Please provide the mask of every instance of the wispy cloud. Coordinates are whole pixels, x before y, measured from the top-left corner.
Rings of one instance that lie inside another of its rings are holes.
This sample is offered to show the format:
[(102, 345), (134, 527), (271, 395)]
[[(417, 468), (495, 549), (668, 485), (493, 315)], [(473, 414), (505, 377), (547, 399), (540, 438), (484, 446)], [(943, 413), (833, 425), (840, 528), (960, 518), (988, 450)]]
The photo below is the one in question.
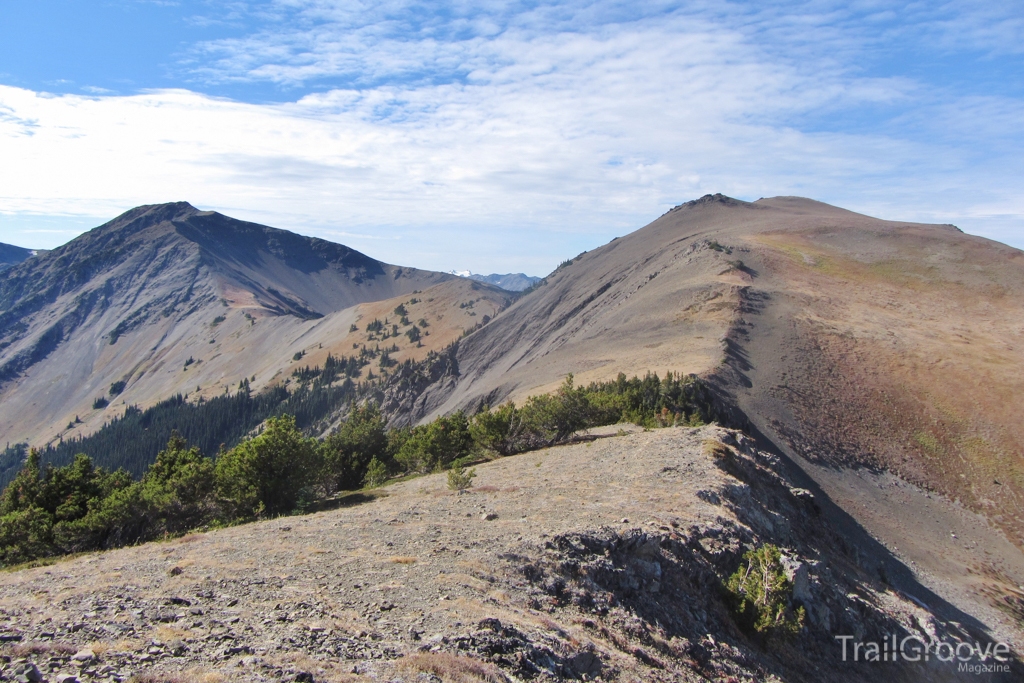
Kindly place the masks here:
[[(1012, 94), (964, 93), (913, 75), (866, 67), (866, 56), (886, 41), (934, 40), (942, 49), (958, 7), (907, 6), (921, 21), (910, 27), (881, 2), (728, 3), (646, 4), (643, 12), (626, 3), (447, 5), (438, 11), (410, 2), (367, 3), (281, 0), (230, 7), (237, 17), (269, 16), (282, 27), (259, 29), (244, 37), (203, 43), (190, 52), (189, 71), (197, 89), (204, 83), (266, 81), (299, 89), (294, 102), (255, 104), (216, 98), (188, 90), (160, 90), (128, 96), (49, 96), (0, 86), (0, 156), (19, 161), (0, 167), (0, 211), (108, 216), (136, 204), (181, 199), (244, 217), (337, 239), (391, 261), (442, 269), (463, 265), (478, 270), (544, 272), (564, 257), (643, 224), (678, 202), (716, 190), (744, 198), (798, 193), (886, 217), (960, 222), (1024, 246), (1024, 214), (1018, 182), (1024, 168), (1019, 122), (1024, 119), (1023, 101)], [(996, 10), (969, 14), (971, 50), (1012, 55), (1020, 23)], [(25, 137), (25, 120), (35, 123), (31, 139)]]

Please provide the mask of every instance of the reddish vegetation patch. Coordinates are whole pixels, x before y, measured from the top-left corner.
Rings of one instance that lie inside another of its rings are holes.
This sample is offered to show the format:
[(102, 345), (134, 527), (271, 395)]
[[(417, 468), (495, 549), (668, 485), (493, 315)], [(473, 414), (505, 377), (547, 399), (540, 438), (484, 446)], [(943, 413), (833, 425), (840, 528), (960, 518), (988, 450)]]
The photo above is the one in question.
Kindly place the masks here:
[[(1018, 542), (1024, 537), (1024, 440), (1020, 431), (1019, 397), (1024, 389), (1024, 348), (1015, 342), (1019, 329), (1021, 292), (1009, 297), (1017, 267), (1012, 261), (996, 266), (979, 258), (969, 245), (959, 245), (955, 259), (947, 254), (949, 244), (909, 232), (898, 242), (890, 238), (885, 259), (868, 252), (851, 257), (852, 245), (820, 236), (778, 235), (762, 238), (775, 248), (765, 256), (775, 276), (783, 280), (793, 334), (791, 347), (779, 351), (785, 371), (783, 380), (770, 389), (772, 396), (790, 407), (794, 421), (776, 420), (776, 428), (808, 459), (846, 465), (864, 465), (887, 469), (987, 515)], [(862, 249), (878, 248), (878, 244), (864, 242)]]

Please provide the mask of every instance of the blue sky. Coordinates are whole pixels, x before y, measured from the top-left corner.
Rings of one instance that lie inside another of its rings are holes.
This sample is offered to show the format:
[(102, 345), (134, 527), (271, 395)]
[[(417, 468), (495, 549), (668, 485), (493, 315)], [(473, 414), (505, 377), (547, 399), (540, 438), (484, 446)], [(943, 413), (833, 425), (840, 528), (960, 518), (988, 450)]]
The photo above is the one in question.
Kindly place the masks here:
[(51, 248), (135, 205), (175, 200), (345, 243), (383, 260), (426, 268), (545, 274), (561, 260), (646, 224), (672, 206), (711, 191), (744, 199), (795, 193), (888, 219), (955, 223), (965, 230), (1024, 248), (1024, 10), (1010, 2), (944, 2), (630, 2), (337, 2), (329, 0), (208, 1), (78, 0), (0, 1), (0, 242)]

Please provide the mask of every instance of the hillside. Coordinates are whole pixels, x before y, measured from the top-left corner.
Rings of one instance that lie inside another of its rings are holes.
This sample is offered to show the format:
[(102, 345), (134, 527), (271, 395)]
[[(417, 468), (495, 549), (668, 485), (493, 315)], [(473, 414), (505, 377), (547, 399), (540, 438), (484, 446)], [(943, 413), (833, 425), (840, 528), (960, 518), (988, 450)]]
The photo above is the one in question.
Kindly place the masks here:
[[(0, 442), (27, 442), (36, 445), (64, 436), (89, 433), (131, 404), (147, 407), (176, 393), (210, 397), (235, 388), (242, 379), (251, 378), (255, 391), (286, 378), (294, 364), (293, 355), (337, 343), (350, 355), (356, 339), (347, 337), (351, 324), (378, 309), (358, 309), (362, 305), (385, 300), (387, 313), (414, 292), (457, 280), (449, 275), (385, 264), (344, 246), (195, 209), (185, 202), (136, 208), (54, 250), (8, 269), (0, 280), (0, 398), (5, 408), (0, 417)], [(474, 323), (468, 312), (461, 308), (451, 331), (442, 323), (426, 342), (454, 339)], [(462, 284), (424, 296), (439, 302), (449, 296), (479, 299), (481, 294)], [(483, 293), (497, 303), (505, 300), (499, 289)], [(110, 401), (109, 407), (93, 407), (97, 397)], [(480, 309), (493, 315), (500, 303)]]
[[(384, 265), (349, 249), (175, 205), (143, 207), (57, 251), (27, 261), (5, 273), (0, 293), (5, 381), (0, 429), (36, 431), (42, 441), (90, 432), (130, 404), (151, 405), (177, 391), (210, 400), (246, 381), (253, 389), (294, 387), (329, 358), (365, 354), (378, 381), (371, 388), (393, 427), (552, 391), (572, 372), (577, 386), (650, 372), (696, 373), (712, 414), (755, 440), (711, 426), (700, 431), (676, 428), (506, 458), (481, 467), (475, 493), (452, 497), (436, 477), (391, 486), (384, 501), (364, 493), (345, 499), (356, 506), (303, 519), (221, 531), (165, 546), (185, 579), (164, 579), (160, 545), (74, 561), (74, 577), (126, 567), (159, 588), (101, 593), (80, 616), (85, 580), (66, 586), (35, 569), (10, 580), (11, 623), (34, 642), (58, 624), (135, 600), (138, 619), (103, 619), (100, 630), (62, 633), (56, 640), (111, 649), (102, 666), (133, 668), (150, 646), (157, 667), (210, 669), (230, 660), (245, 681), (313, 670), (324, 680), (345, 680), (349, 672), (397, 678), (440, 672), (457, 652), (482, 660), (477, 678), (594, 676), (646, 680), (817, 680), (820, 666), (852, 681), (878, 674), (839, 667), (832, 635), (923, 631), (939, 638), (1005, 640), (1020, 649), (1024, 607), (1024, 437), (1020, 430), (1024, 253), (947, 226), (889, 222), (800, 198), (772, 198), (750, 203), (711, 195), (675, 208), (646, 227), (566, 262), (523, 297), (471, 280)], [(806, 564), (813, 583), (837, 593), (806, 595), (810, 637), (785, 646), (740, 634), (714, 591), (740, 563), (741, 549), (774, 542)], [(307, 534), (264, 562), (260, 533), (290, 531), (293, 523)], [(194, 591), (201, 613), (175, 613), (156, 626), (169, 591)], [(644, 595), (648, 573), (661, 571), (687, 590)], [(37, 610), (40, 591), (67, 592), (62, 614)], [(897, 680), (937, 679), (942, 670), (893, 669)], [(469, 533), (459, 520), (466, 513), (499, 516)], [(438, 607), (432, 590), (456, 573), (460, 580)], [(287, 603), (280, 595), (301, 574), (295, 590), (320, 597)], [(327, 664), (327, 656), (359, 661), (345, 670)], [(252, 640), (265, 627), (282, 647)], [(107, 408), (90, 408), (96, 395), (115, 398)], [(358, 597), (370, 585), (382, 595)], [(218, 595), (241, 606), (228, 611)]]
[[(1024, 633), (989, 607), (980, 614), (987, 626), (933, 595), (879, 547), (836, 531), (819, 513), (815, 498), (789, 481), (777, 455), (757, 450), (744, 435), (715, 427), (666, 429), (616, 436), (614, 427), (595, 440), (501, 459), (478, 467), (477, 486), (459, 496), (446, 488), (443, 475), (426, 476), (347, 499), (345, 507), (304, 517), (284, 518), (67, 560), (51, 566), (0, 575), (1, 654), (41, 666), (49, 675), (72, 672), (164, 681), (489, 681), (611, 680), (622, 681), (820, 681), (874, 681), (883, 665), (887, 681), (959, 680), (955, 662), (869, 664), (845, 660), (832, 634), (845, 633), (880, 642), (890, 634), (952, 643), (999, 640), (1020, 648)], [(739, 629), (721, 585), (741, 564), (744, 552), (767, 543), (782, 545), (793, 585), (791, 598), (806, 608), (806, 631), (792, 638), (759, 636)], [(1022, 673), (1012, 664), (988, 680), (1014, 680)], [(14, 659), (0, 675), (21, 665)]]
[(515, 304), (459, 347), (459, 383), (435, 393), (428, 405), (440, 413), (481, 400), (517, 399), (552, 386), (570, 371), (581, 381), (613, 379), (617, 373), (675, 370), (705, 375), (766, 435), (807, 458), (833, 464), (861, 464), (887, 468), (987, 512), (1017, 538), (1024, 538), (1024, 435), (1019, 428), (1024, 377), (1024, 346), (1020, 342), (1024, 312), (1024, 252), (943, 226), (904, 224), (879, 220), (800, 198), (776, 198), (750, 203), (710, 196), (678, 207), (645, 228), (577, 258), (547, 278), (547, 283)]
[[(785, 455), (852, 516), (851, 524), (864, 528), (895, 551), (935, 589), (969, 593), (979, 589), (972, 572), (1000, 576), (1008, 601), (1020, 600), (1016, 586), (1023, 585), (1019, 550), (1009, 555), (988, 552), (988, 541), (1003, 534), (1019, 548), (1024, 541), (1024, 440), (1020, 397), (1024, 391), (1024, 252), (962, 232), (952, 226), (899, 223), (868, 217), (807, 199), (777, 198), (748, 203), (717, 195), (682, 204), (644, 228), (576, 258), (458, 347), (458, 374), (427, 389), (419, 404), (424, 415), (526, 396), (553, 388), (567, 372), (575, 373), (578, 382), (613, 379), (617, 373), (681, 371), (701, 375), (716, 388), (723, 408), (732, 410), (733, 419)], [(964, 520), (975, 512), (1000, 530), (978, 537)]]

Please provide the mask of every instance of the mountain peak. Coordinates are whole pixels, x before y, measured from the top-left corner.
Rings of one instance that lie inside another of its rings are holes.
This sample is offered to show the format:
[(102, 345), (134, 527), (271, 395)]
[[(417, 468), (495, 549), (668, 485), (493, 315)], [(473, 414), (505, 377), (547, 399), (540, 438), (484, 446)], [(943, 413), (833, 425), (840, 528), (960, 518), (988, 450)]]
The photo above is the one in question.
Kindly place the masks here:
[[(252, 316), (287, 316), (309, 321), (369, 301), (384, 300), (452, 279), (449, 275), (386, 264), (346, 246), (232, 218), (216, 212), (199, 210), (186, 202), (139, 206), (47, 253), (6, 269), (0, 281), (0, 393), (7, 383), (25, 378), (28, 370), (52, 355), (58, 359), (48, 367), (67, 367), (82, 362), (84, 367), (95, 368), (116, 358), (117, 353), (100, 353), (125, 336), (150, 349), (175, 343), (183, 332), (213, 338), (209, 322), (239, 308)], [(54, 410), (60, 412), (62, 404), (54, 398)]]
[(143, 219), (150, 224), (168, 221), (180, 220), (201, 212), (185, 200), (160, 204), (142, 205), (129, 210), (112, 220), (108, 224), (117, 224), (121, 225), (131, 223)]
[(709, 193), (697, 199), (686, 202), (681, 206), (695, 206), (707, 204), (721, 203), (724, 204), (736, 204), (745, 203), (720, 193), (711, 194)]
[(670, 209), (666, 214), (675, 212), (684, 209), (695, 208), (718, 205), (732, 207), (752, 207), (754, 204), (733, 198), (720, 193), (706, 194), (699, 198), (685, 202)]

